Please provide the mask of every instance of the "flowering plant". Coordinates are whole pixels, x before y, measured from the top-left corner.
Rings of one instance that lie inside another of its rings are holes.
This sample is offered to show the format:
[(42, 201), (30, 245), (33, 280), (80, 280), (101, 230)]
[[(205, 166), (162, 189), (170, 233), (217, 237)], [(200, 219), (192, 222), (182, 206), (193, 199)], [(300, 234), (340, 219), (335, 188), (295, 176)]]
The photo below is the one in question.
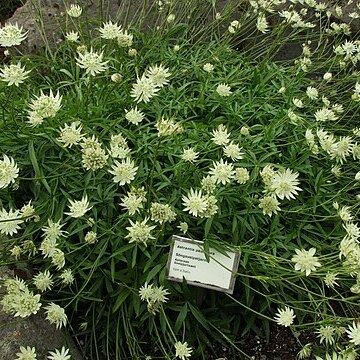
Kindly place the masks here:
[[(325, 8), (309, 1), (298, 11), (279, 2), (252, 1), (237, 22), (215, 12), (213, 22), (199, 36), (190, 24), (178, 23), (170, 2), (162, 3), (159, 18), (165, 20), (156, 32), (140, 33), (138, 26), (128, 27), (113, 21), (103, 22), (89, 34), (83, 34), (79, 21), (76, 29), (65, 29), (68, 35), (54, 56), (47, 58), (51, 71), (35, 56), (25, 63), (14, 56), (13, 65), (6, 65), (0, 70), (2, 111), (0, 119), (0, 234), (5, 235), (3, 261), (12, 262), (27, 259), (36, 273), (28, 285), (18, 279), (7, 283), (7, 293), (2, 301), (3, 308), (16, 316), (29, 317), (44, 306), (48, 320), (58, 328), (66, 325), (71, 318), (85, 340), (85, 350), (92, 358), (98, 353), (135, 358), (146, 354), (172, 356), (183, 359), (213, 350), (208, 337), (231, 346), (235, 354), (244, 354), (236, 342), (238, 334), (257, 329), (255, 321), (259, 318), (285, 326), (317, 331), (320, 339), (316, 351), (323, 357), (327, 346), (338, 345), (337, 351), (352, 351), (358, 343), (359, 324), (337, 312), (329, 298), (352, 309), (360, 292), (359, 263), (359, 229), (356, 218), (359, 208), (359, 186), (360, 132), (355, 115), (359, 109), (360, 89), (355, 67), (360, 58), (360, 48), (357, 42), (344, 41), (343, 35), (351, 31), (349, 26), (331, 22)], [(209, 255), (209, 249), (242, 251), (233, 296), (166, 281), (166, 264), (173, 233), (204, 241), (205, 252)], [(310, 43), (304, 43), (300, 55), (290, 62), (274, 62), (273, 52), (278, 42), (269, 43), (265, 33), (282, 34), (288, 29), (287, 41), (300, 40), (301, 32), (310, 34), (315, 23), (321, 27), (316, 51)], [(0, 31), (0, 45), (17, 46), (27, 35), (16, 25), (5, 25)], [(236, 51), (236, 36), (244, 36), (243, 21), (255, 24), (256, 38), (249, 37), (244, 51)], [(67, 12), (74, 24), (84, 9), (69, 4)], [(230, 24), (220, 41), (215, 27)], [(330, 36), (334, 44), (334, 51), (324, 60)], [(278, 17), (272, 28), (267, 20), (275, 11)], [(190, 5), (187, 16), (196, 15), (199, 9)], [(65, 348), (51, 355), (69, 357)], [(92, 44), (77, 42), (88, 37)], [(323, 312), (317, 318), (319, 303)], [(258, 48), (251, 45), (262, 39)]]

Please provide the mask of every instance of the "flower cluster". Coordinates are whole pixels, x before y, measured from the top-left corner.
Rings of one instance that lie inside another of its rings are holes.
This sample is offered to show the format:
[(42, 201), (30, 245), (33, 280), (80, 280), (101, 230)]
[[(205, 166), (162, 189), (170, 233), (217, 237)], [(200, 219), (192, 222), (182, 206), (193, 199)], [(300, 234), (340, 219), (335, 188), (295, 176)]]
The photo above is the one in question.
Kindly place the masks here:
[(146, 301), (148, 310), (151, 314), (155, 315), (158, 310), (159, 312), (159, 310), (163, 303), (164, 303), (169, 299), (165, 296), (169, 295), (169, 292), (161, 286), (155, 286), (152, 284), (149, 285), (146, 283), (140, 288), (139, 293), (140, 297), (142, 301)]

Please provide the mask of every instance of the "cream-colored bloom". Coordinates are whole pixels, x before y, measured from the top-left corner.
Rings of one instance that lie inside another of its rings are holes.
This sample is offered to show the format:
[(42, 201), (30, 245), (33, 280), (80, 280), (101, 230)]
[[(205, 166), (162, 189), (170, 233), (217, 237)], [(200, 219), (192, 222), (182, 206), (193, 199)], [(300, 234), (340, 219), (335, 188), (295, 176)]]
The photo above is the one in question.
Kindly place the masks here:
[(17, 358), (14, 360), (37, 360), (36, 350), (35, 347), (33, 347), (27, 346), (26, 348), (22, 346), (20, 346), (20, 352), (15, 354), (17, 355)]
[(212, 131), (212, 136), (213, 134), (212, 141), (216, 144), (222, 146), (224, 146), (228, 144), (230, 140), (229, 139), (230, 133), (228, 133), (226, 126), (222, 124), (220, 124), (217, 129)]
[(18, 64), (4, 65), (3, 69), (0, 69), (0, 77), (2, 81), (7, 82), (8, 87), (9, 86), (14, 85), (18, 87), (20, 83), (21, 84), (28, 78), (28, 74), (32, 71), (26, 71), (24, 66), (23, 68), (19, 62)]
[(97, 239), (97, 233), (93, 231), (88, 231), (85, 236), (84, 239), (84, 241), (88, 244), (92, 244), (96, 243)]
[(67, 321), (67, 317), (63, 308), (56, 304), (51, 302), (48, 306), (45, 307), (46, 313), (46, 318), (51, 324), (55, 324), (57, 329), (61, 328), (62, 326), (66, 326)]
[(309, 87), (308, 86), (306, 90), (306, 94), (311, 100), (315, 100), (318, 99), (318, 90), (315, 88), (310, 86)]
[(128, 55), (131, 57), (136, 57), (138, 53), (136, 49), (134, 48), (129, 48), (128, 51)]
[(156, 94), (160, 89), (160, 87), (150, 79), (144, 74), (143, 74), (141, 78), (137, 78), (137, 83), (133, 84), (130, 96), (136, 99), (134, 100), (138, 103), (144, 101), (142, 102), (148, 103), (152, 97), (156, 95)]
[(101, 38), (106, 39), (115, 39), (119, 37), (122, 33), (122, 27), (116, 23), (113, 24), (111, 21), (107, 21), (109, 22), (103, 23), (103, 25), (100, 29), (99, 27), (100, 36)]
[(187, 342), (182, 343), (179, 341), (174, 344), (174, 345), (176, 352), (175, 356), (181, 359), (181, 360), (185, 360), (191, 356), (192, 351), (193, 351), (191, 347), (188, 346)]
[(143, 112), (137, 109), (137, 107), (133, 108), (128, 111), (126, 109), (125, 117), (129, 122), (135, 125), (137, 125), (141, 122), (142, 122), (145, 116)]
[(225, 145), (223, 150), (225, 156), (231, 158), (232, 161), (238, 160), (243, 158), (244, 153), (241, 152), (242, 148), (241, 148), (236, 144), (232, 142), (230, 142), (230, 144)]
[(85, 69), (86, 74), (89, 74), (93, 76), (106, 70), (107, 70), (108, 66), (107, 65), (108, 61), (103, 61), (103, 52), (99, 53), (95, 52), (91, 47), (90, 51), (85, 51), (84, 53), (78, 52), (78, 56), (76, 59), (77, 64), (80, 68)]
[(19, 27), (17, 23), (15, 25), (11, 24), (7, 24), (4, 26), (0, 28), (0, 46), (4, 47), (8, 47), (20, 45), (22, 41), (26, 39), (28, 32), (22, 33), (23, 27)]
[(318, 335), (317, 335), (320, 339), (320, 345), (323, 341), (327, 345), (332, 345), (335, 343), (335, 339), (334, 337), (336, 333), (336, 328), (332, 327), (334, 326), (326, 325), (328, 326), (320, 326), (319, 330), (317, 332)]
[(5, 154), (3, 156), (3, 160), (0, 160), (0, 189), (2, 189), (6, 187), (10, 184), (15, 182), (15, 180), (18, 176), (19, 170), (13, 158), (9, 157)]
[(168, 68), (164, 68), (160, 63), (160, 65), (150, 66), (146, 72), (145, 71), (145, 76), (150, 80), (157, 86), (161, 88), (169, 83), (169, 79), (168, 79), (171, 75)]
[(210, 63), (207, 63), (203, 65), (203, 70), (209, 73), (211, 73), (214, 69), (214, 65)]
[(69, 206), (69, 210), (71, 211), (64, 213), (74, 218), (78, 218), (84, 216), (86, 212), (90, 210), (93, 206), (89, 206), (89, 202), (87, 196), (88, 195), (84, 195), (80, 201), (78, 201), (69, 199), (70, 204)]
[(193, 148), (183, 149), (183, 154), (181, 156), (182, 159), (189, 162), (193, 162), (192, 163), (198, 158), (199, 154), (200, 153), (196, 152)]
[(297, 185), (299, 184), (298, 177), (298, 172), (294, 173), (289, 169), (282, 170), (277, 171), (272, 179), (270, 187), (270, 191), (274, 193), (278, 198), (282, 200), (285, 198), (290, 200), (291, 198), (295, 199), (295, 195), (299, 195), (297, 191), (302, 191)]
[(114, 160), (114, 165), (112, 165), (112, 170), (109, 170), (109, 174), (110, 173), (114, 175), (113, 181), (117, 183), (119, 183), (119, 185), (124, 185), (131, 182), (131, 181), (135, 179), (136, 173), (138, 169), (138, 168), (135, 164), (130, 158), (126, 158), (119, 162), (116, 160)]
[(294, 318), (295, 320), (296, 315), (294, 315), (294, 311), (287, 306), (286, 305), (284, 309), (281, 309), (279, 308), (275, 317), (275, 321), (280, 325), (287, 327), (293, 324)]
[(182, 125), (176, 122), (172, 119), (166, 119), (162, 118), (156, 122), (155, 127), (157, 129), (159, 138), (160, 137), (165, 136), (169, 136), (178, 133), (182, 133), (183, 129)]
[(213, 168), (210, 169), (209, 174), (215, 178), (217, 184), (220, 183), (224, 185), (227, 183), (232, 182), (230, 181), (234, 178), (235, 172), (233, 166), (233, 164), (228, 164), (225, 160), (225, 163), (222, 158), (219, 162), (213, 162)]
[(232, 94), (231, 89), (231, 87), (223, 83), (222, 83), (217, 86), (216, 91), (220, 96), (225, 97), (230, 96)]
[(69, 125), (65, 124), (64, 127), (60, 128), (60, 134), (59, 138), (57, 138), (58, 141), (62, 143), (65, 148), (67, 147), (71, 148), (73, 146), (71, 145), (76, 145), (81, 141), (82, 141), (84, 137), (85, 136), (81, 134), (82, 126), (79, 121), (75, 121)]
[(184, 208), (183, 210), (188, 212), (192, 215), (196, 217), (199, 216), (206, 211), (208, 205), (208, 201), (205, 196), (202, 195), (202, 190), (198, 191), (191, 188), (190, 191), (187, 196), (183, 195), (182, 197)]
[(152, 203), (150, 208), (151, 220), (157, 223), (162, 224), (166, 222), (170, 222), (174, 221), (176, 217), (176, 213), (172, 210), (171, 206), (167, 204), (163, 204), (155, 202), (153, 203)]
[(113, 73), (111, 76), (111, 81), (116, 82), (114, 83), (119, 83), (123, 80), (123, 76), (119, 73)]
[(295, 263), (295, 270), (303, 272), (305, 272), (306, 276), (309, 276), (312, 271), (316, 271), (316, 268), (321, 266), (320, 262), (318, 261), (318, 257), (314, 256), (316, 252), (316, 248), (311, 248), (311, 249), (307, 251), (304, 249), (298, 250), (300, 249), (295, 249), (296, 254), (292, 257), (291, 261)]
[[(133, 35), (127, 32), (129, 31), (125, 30), (122, 30), (119, 34), (117, 38), (118, 45), (121, 47), (129, 47), (132, 45), (133, 41)], [(131, 56), (130, 53), (129, 56)]]
[(346, 329), (346, 333), (347, 333), (350, 340), (349, 341), (355, 345), (360, 345), (360, 324), (355, 322), (353, 322), (352, 327), (350, 324), (347, 331)]
[(239, 167), (235, 169), (235, 173), (234, 177), (236, 181), (240, 184), (244, 184), (250, 179), (250, 175), (248, 170), (247, 169), (242, 167)]
[(69, 8), (66, 11), (68, 15), (75, 18), (80, 17), (82, 13), (82, 9), (79, 5), (75, 4), (70, 4)]
[(70, 42), (78, 42), (80, 37), (79, 38), (79, 33), (75, 31), (69, 31), (71, 32), (67, 32), (65, 36), (65, 39)]
[(257, 18), (256, 26), (258, 30), (264, 34), (268, 32), (269, 30), (269, 25), (266, 18), (264, 14), (259, 14)]
[(71, 355), (67, 354), (69, 353), (69, 349), (67, 349), (63, 346), (60, 351), (57, 349), (56, 348), (54, 352), (50, 351), (49, 354), (51, 355), (46, 358), (49, 360), (71, 360)]
[(66, 236), (67, 232), (60, 229), (66, 224), (60, 224), (60, 220), (56, 222), (55, 222), (50, 219), (48, 219), (48, 226), (44, 226), (42, 229), (44, 238), (47, 239), (51, 240), (55, 242), (62, 236)]
[(152, 239), (154, 239), (154, 236), (152, 236), (151, 232), (155, 227), (156, 226), (151, 226), (147, 224), (148, 219), (146, 218), (142, 221), (136, 221), (135, 223), (130, 219), (129, 218), (130, 224), (132, 226), (126, 227), (129, 233), (126, 237), (126, 238), (130, 238), (129, 243), (133, 242), (147, 246), (147, 242)]
[(60, 280), (61, 279), (62, 284), (67, 285), (71, 285), (74, 281), (75, 280), (71, 269), (64, 269), (60, 275), (59, 276)]
[(49, 95), (45, 95), (41, 90), (40, 95), (35, 97), (29, 105), (30, 109), (29, 114), (29, 118), (35, 115), (41, 119), (50, 117), (54, 117), (61, 107), (62, 95), (61, 97), (58, 91), (54, 97), (54, 95), (51, 89), (50, 90)]
[(52, 276), (48, 270), (43, 271), (45, 272), (41, 272), (36, 275), (33, 277), (33, 281), (35, 286), (39, 291), (43, 292), (48, 289), (50, 290), (53, 284)]
[(326, 81), (330, 81), (332, 78), (332, 73), (328, 72), (327, 72), (323, 75), (323, 79)]
[(19, 210), (16, 210), (10, 209), (8, 213), (4, 208), (0, 210), (0, 234), (10, 235), (11, 236), (17, 233), (20, 228), (20, 226), (24, 221), (24, 219), (22, 218)]
[(281, 208), (279, 206), (280, 204), (276, 197), (272, 196), (264, 196), (261, 200), (260, 198), (259, 207), (261, 209), (262, 209), (264, 215), (268, 215), (270, 218), (273, 214), (277, 214), (278, 211), (281, 211)]

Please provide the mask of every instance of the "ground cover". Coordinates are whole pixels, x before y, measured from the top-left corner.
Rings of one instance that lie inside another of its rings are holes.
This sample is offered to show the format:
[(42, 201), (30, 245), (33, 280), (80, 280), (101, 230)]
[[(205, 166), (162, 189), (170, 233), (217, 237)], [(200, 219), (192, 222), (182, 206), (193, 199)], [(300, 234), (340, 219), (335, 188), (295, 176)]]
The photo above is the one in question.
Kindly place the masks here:
[[(42, 54), (16, 54), (13, 50), (27, 38), (26, 30), (13, 23), (0, 28), (0, 45), (7, 49), (7, 61), (1, 66), (0, 119), (0, 233), (4, 235), (2, 263), (15, 266), (18, 261), (28, 261), (35, 274), (31, 280), (7, 280), (4, 285), (7, 291), (1, 302), (4, 310), (16, 316), (29, 317), (44, 307), (47, 319), (58, 328), (70, 326), (83, 345), (84, 356), (90, 359), (215, 358), (223, 355), (231, 359), (249, 358), (252, 351), (259, 357), (290, 359), (298, 353), (299, 358), (330, 359), (356, 359), (360, 336), (358, 318), (359, 270), (359, 163), (360, 155), (358, 113), (360, 94), (357, 67), (360, 56), (360, 44), (348, 25), (336, 21), (332, 14), (342, 9), (311, 2), (248, 2), (218, 14), (215, 1), (208, 15), (213, 18), (201, 29), (190, 20), (199, 17), (198, 3), (189, 1), (184, 9), (170, 2), (157, 2), (151, 10), (158, 14), (152, 31), (140, 31), (146, 14), (127, 27), (111, 18), (95, 21), (94, 27), (82, 27), (85, 10), (69, 2), (63, 32), (64, 42), (56, 49), (45, 48)], [(230, 294), (167, 280), (167, 263), (173, 234), (202, 241), (208, 261), (212, 250), (240, 252), (234, 292)], [(293, 60), (275, 61), (277, 52), (288, 42), (301, 42), (301, 53)], [(67, 349), (58, 349), (49, 359), (67, 359)], [(33, 360), (36, 349), (21, 349)], [(272, 340), (265, 347), (261, 337)]]

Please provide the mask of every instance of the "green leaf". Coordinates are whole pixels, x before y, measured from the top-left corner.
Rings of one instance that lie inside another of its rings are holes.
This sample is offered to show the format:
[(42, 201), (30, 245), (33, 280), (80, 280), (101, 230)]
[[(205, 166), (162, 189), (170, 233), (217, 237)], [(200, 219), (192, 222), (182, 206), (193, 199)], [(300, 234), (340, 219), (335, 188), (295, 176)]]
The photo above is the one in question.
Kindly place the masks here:
[(187, 316), (188, 310), (188, 306), (186, 302), (183, 307), (182, 307), (176, 320), (174, 330), (175, 334), (177, 334), (184, 322)]
[(160, 272), (164, 265), (163, 264), (159, 264), (155, 266), (148, 274), (147, 279), (146, 277), (146, 282), (149, 283), (156, 275), (156, 274)]
[(112, 310), (113, 313), (116, 312), (131, 293), (131, 292), (128, 288), (124, 288), (120, 293), (117, 298), (113, 307)]

